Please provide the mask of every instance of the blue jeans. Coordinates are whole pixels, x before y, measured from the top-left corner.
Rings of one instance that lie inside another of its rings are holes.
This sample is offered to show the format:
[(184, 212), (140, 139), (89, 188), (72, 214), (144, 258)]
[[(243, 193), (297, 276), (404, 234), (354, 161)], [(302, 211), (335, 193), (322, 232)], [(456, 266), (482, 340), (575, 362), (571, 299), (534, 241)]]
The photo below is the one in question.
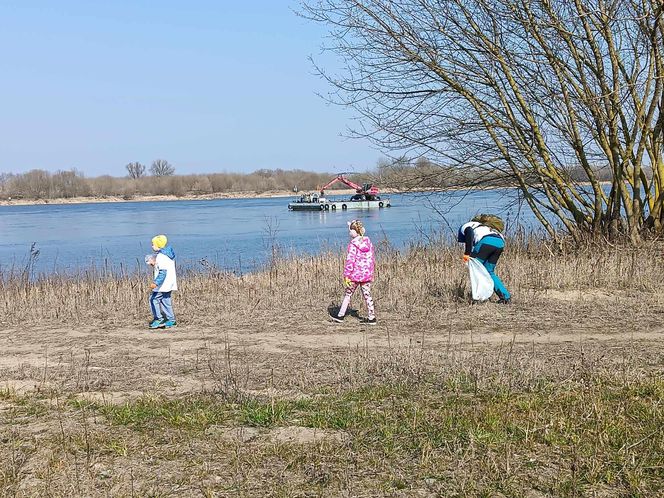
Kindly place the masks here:
[(175, 321), (175, 318), (172, 305), (171, 292), (152, 292), (150, 298), (150, 304), (152, 313), (155, 320), (162, 320), (164, 317), (168, 320)]
[(470, 256), (480, 261), (487, 270), (493, 280), (495, 293), (501, 298), (507, 300), (511, 298), (510, 294), (501, 280), (495, 272), (496, 264), (505, 247), (504, 241), (500, 236), (494, 235), (487, 235), (474, 245)]

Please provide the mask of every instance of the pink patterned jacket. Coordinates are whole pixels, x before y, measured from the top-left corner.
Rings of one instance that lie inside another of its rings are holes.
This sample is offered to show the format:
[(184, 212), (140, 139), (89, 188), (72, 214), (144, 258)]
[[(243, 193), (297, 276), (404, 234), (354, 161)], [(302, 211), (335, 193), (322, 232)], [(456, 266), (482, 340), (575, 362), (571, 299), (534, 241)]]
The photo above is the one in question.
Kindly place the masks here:
[(374, 249), (371, 240), (365, 236), (359, 236), (352, 239), (348, 246), (346, 259), (343, 276), (348, 278), (354, 282), (359, 282), (363, 283), (372, 282), (374, 277), (374, 268), (375, 264)]

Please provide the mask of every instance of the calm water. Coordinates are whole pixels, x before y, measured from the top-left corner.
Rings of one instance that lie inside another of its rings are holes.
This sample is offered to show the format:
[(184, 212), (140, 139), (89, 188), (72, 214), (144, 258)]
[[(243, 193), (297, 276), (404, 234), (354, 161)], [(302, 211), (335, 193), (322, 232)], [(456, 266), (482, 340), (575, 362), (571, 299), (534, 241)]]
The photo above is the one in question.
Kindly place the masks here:
[(177, 253), (179, 265), (197, 266), (202, 259), (220, 267), (234, 271), (250, 271), (265, 263), (273, 246), (277, 245), (285, 253), (296, 251), (314, 253), (322, 249), (345, 247), (347, 240), (346, 222), (354, 218), (362, 219), (374, 243), (384, 239), (398, 248), (412, 243), (425, 242), (431, 237), (449, 234), (475, 213), (487, 211), (498, 212), (513, 226), (518, 223), (527, 228), (535, 228), (534, 218), (528, 210), (519, 213), (513, 190), (493, 190), (484, 192), (422, 195), (414, 194), (390, 194), (392, 208), (379, 210), (335, 212), (291, 212), (287, 210), (288, 198), (257, 199), (226, 199), (210, 201), (174, 201), (25, 206), (0, 206), (0, 264), (3, 271), (19, 270), (25, 266), (31, 243), (35, 243), (39, 253), (35, 267), (36, 273), (71, 272), (91, 266), (134, 269), (142, 264), (143, 256), (150, 252), (150, 240), (153, 235), (164, 232)]

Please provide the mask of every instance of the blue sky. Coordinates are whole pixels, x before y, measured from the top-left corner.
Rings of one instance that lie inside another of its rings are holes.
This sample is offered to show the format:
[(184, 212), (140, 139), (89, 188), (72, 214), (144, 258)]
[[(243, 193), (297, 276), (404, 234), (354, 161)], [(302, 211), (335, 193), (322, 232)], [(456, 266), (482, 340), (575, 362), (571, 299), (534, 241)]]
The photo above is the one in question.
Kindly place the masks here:
[(315, 171), (366, 170), (374, 167), (382, 155), (365, 141), (343, 138), (354, 117), (352, 110), (326, 104), (316, 93), (326, 93), (330, 87), (314, 74), (309, 55), (332, 69), (337, 61), (319, 52), (325, 33), (322, 27), (294, 15), (297, 1), (126, 1), (0, 1), (0, 172), (19, 172), (40, 168), (52, 171), (75, 168), (89, 176), (125, 174), (124, 165), (135, 160), (147, 165), (157, 158), (170, 160), (179, 174), (217, 172), (249, 172), (261, 168), (299, 168)]

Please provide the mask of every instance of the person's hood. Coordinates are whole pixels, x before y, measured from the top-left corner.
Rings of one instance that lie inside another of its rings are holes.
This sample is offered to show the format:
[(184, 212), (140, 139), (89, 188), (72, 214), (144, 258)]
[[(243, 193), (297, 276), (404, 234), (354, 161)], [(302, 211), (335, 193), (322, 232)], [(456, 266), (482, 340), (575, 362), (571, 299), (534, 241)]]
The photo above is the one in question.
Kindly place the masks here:
[(352, 239), (351, 243), (355, 246), (362, 252), (368, 252), (372, 249), (372, 244), (369, 238), (365, 236), (359, 236)]
[(163, 248), (159, 250), (159, 253), (166, 255), (168, 257), (173, 260), (175, 259), (175, 253), (173, 249), (170, 245), (168, 245)]

